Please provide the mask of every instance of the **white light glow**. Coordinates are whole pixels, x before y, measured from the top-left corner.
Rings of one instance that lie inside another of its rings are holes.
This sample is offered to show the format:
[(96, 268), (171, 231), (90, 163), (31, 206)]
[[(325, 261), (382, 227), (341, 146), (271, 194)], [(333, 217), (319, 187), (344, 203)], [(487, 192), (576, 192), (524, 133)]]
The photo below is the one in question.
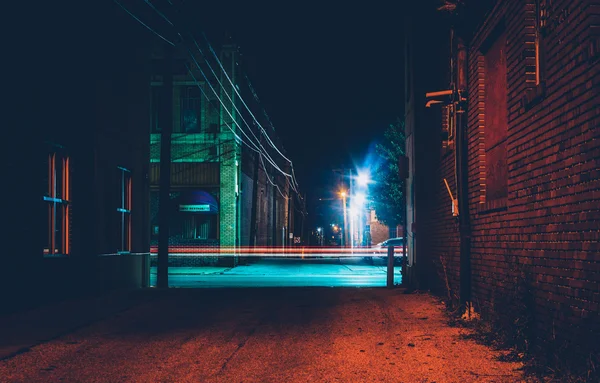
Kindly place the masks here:
[(367, 186), (371, 181), (370, 176), (368, 172), (360, 172), (357, 177), (357, 181), (359, 185), (363, 186)]
[(362, 206), (365, 203), (366, 197), (364, 193), (358, 193), (354, 196), (353, 203), (353, 204), (357, 206), (358, 207)]

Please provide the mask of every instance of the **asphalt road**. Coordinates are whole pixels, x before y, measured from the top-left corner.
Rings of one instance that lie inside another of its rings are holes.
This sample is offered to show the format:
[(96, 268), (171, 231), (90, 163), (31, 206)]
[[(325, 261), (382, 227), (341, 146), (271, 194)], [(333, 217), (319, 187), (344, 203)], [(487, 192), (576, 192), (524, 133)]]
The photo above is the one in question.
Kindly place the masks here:
[[(250, 264), (229, 269), (225, 268), (183, 268), (171, 267), (169, 271), (169, 285), (173, 287), (218, 288), (289, 287), (382, 287), (386, 286), (386, 276), (387, 270), (383, 260), (375, 260), (374, 264), (359, 258), (321, 258), (315, 259), (287, 258), (280, 259), (267, 258), (252, 260)], [(401, 267), (394, 267), (394, 284), (401, 284)], [(156, 269), (152, 268), (150, 282), (153, 287), (156, 283)]]
[[(0, 361), (0, 382), (182, 382), (223, 383), (260, 382), (288, 383), (299, 382), (515, 382), (520, 381), (519, 365), (495, 360), (501, 354), (459, 336), (467, 330), (447, 326), (441, 304), (427, 294), (404, 294), (402, 289), (368, 288), (259, 288), (255, 289), (172, 289), (165, 291), (150, 290), (146, 299), (139, 300), (128, 309), (118, 311), (99, 321), (67, 331)], [(15, 327), (15, 332), (25, 331), (36, 323), (44, 323), (44, 317), (31, 317), (31, 323)], [(68, 315), (77, 315), (74, 309)]]

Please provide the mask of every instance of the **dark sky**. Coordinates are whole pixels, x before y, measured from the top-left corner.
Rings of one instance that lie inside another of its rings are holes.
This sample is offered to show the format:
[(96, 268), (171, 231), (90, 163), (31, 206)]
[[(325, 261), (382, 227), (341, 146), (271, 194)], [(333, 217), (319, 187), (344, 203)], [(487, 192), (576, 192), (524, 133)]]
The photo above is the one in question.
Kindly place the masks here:
[(192, 20), (197, 12), (198, 27), (206, 32), (210, 40), (216, 41), (227, 31), (239, 45), (243, 54), (246, 70), (284, 145), (293, 162), (301, 187), (304, 191), (322, 193), (315, 188), (322, 186), (326, 188), (331, 168), (352, 165), (353, 161), (361, 163), (373, 141), (381, 136), (385, 127), (403, 113), (402, 15), (401, 10), (392, 6), (377, 7), (364, 3), (338, 5), (285, 2), (269, 5), (256, 5), (246, 1), (206, 7), (206, 2), (188, 15)]

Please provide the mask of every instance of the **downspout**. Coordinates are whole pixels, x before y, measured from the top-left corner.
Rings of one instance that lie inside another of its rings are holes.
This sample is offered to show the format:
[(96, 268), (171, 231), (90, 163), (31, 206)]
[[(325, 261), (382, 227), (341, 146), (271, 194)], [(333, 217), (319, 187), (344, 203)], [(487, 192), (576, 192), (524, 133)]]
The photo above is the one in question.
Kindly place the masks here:
[(456, 165), (458, 203), (459, 207), (460, 263), (460, 303), (470, 317), (472, 307), (471, 300), (471, 230), (469, 208), (468, 169), (468, 119), (466, 115), (467, 107), (466, 99), (467, 81), (467, 52), (466, 47), (463, 41), (455, 35), (456, 61), (455, 60), (456, 70), (455, 86), (457, 91), (455, 94), (456, 138), (456, 153), (455, 157)]

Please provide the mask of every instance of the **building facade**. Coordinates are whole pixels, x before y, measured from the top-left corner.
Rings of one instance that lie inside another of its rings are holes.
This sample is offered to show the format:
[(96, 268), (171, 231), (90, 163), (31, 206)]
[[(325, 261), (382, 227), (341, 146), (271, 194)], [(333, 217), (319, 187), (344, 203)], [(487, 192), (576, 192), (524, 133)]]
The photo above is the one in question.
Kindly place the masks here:
[[(585, 354), (593, 351), (600, 332), (600, 254), (599, 148), (600, 102), (599, 88), (600, 7), (596, 1), (505, 0), (497, 1), (447, 3), (438, 11), (433, 3), (414, 8), (406, 39), (407, 75), (407, 150), (411, 159), (409, 186), (409, 228), (414, 236), (409, 243), (412, 282), (431, 287), (494, 320), (503, 323), (526, 323), (521, 330), (541, 349), (557, 351), (562, 348)], [(424, 37), (425, 30), (436, 37)]]
[[(4, 237), (6, 241), (1, 255), (4, 273), (1, 282), (4, 309), (27, 306), (120, 287), (140, 287), (147, 284), (149, 243), (149, 209), (148, 190), (149, 142), (138, 138), (148, 136), (149, 99), (147, 78), (150, 72), (150, 38), (132, 25), (127, 15), (120, 14), (113, 3), (89, 2), (88, 6), (102, 22), (81, 23), (68, 17), (68, 10), (57, 4), (39, 13), (45, 16), (36, 27), (46, 26), (44, 20), (53, 20), (47, 32), (31, 43), (19, 60), (25, 63), (14, 73), (22, 73), (20, 89), (35, 89), (27, 99), (14, 95), (19, 104), (13, 111), (21, 117), (12, 129), (15, 136), (8, 150), (15, 161), (5, 172), (6, 179), (18, 186), (11, 193), (11, 203), (7, 204), (11, 224)], [(78, 35), (66, 40), (63, 31), (79, 30)], [(107, 22), (112, 26), (110, 31), (98, 33)], [(43, 82), (27, 83), (35, 78), (44, 78)], [(36, 66), (31, 73), (29, 64), (36, 62)], [(27, 54), (35, 54), (37, 61)]]
[[(241, 247), (259, 245), (280, 246), (287, 245), (294, 219), (290, 213), (295, 193), (291, 187), (291, 164), (286, 159), (283, 148), (248, 78), (242, 70), (242, 61), (238, 46), (227, 41), (217, 52), (211, 46), (190, 50), (182, 46), (176, 48), (173, 63), (171, 158), (170, 246), (174, 249), (170, 261), (172, 265), (197, 265), (219, 262), (231, 262), (225, 257), (192, 256), (198, 249), (215, 248), (229, 248), (233, 254)], [(161, 97), (164, 91), (161, 72), (164, 68), (164, 54), (157, 48), (153, 56), (154, 68), (151, 81), (152, 112), (150, 119), (150, 141), (151, 227), (153, 250), (158, 242), (158, 224), (161, 148)], [(182, 251), (189, 254), (175, 255)]]

